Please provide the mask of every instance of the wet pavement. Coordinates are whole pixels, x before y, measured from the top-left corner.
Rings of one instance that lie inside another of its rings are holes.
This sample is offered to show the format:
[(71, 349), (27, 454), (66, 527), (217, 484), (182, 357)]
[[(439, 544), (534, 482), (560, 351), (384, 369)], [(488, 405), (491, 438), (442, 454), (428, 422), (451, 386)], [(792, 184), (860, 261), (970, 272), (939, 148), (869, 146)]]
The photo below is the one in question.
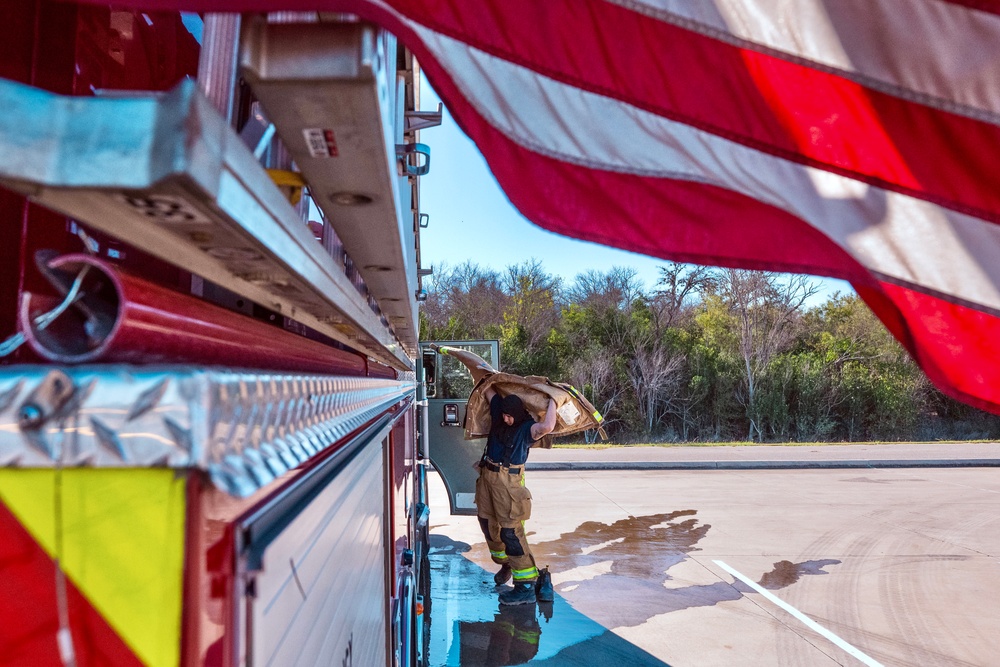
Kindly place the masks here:
[(514, 606), (499, 606), (492, 572), (465, 558), (471, 546), (440, 535), (432, 535), (430, 549), (432, 601), (425, 611), (430, 621), (429, 665), (483, 666), (494, 667), (526, 664), (556, 666), (589, 665), (634, 665), (642, 667), (661, 667), (667, 664), (613, 633), (604, 625), (579, 612), (561, 595), (556, 595), (554, 602)]
[(428, 665), (475, 665), (988, 665), (995, 664), (996, 631), (1000, 626), (1000, 578), (996, 577), (1000, 542), (1000, 480), (991, 469), (815, 470), (528, 472), (528, 484), (535, 498), (533, 516), (526, 525), (538, 566), (550, 566), (557, 595), (554, 604), (499, 607), (492, 565), (474, 517), (449, 517), (442, 484), (430, 475), (432, 512), (430, 636)]

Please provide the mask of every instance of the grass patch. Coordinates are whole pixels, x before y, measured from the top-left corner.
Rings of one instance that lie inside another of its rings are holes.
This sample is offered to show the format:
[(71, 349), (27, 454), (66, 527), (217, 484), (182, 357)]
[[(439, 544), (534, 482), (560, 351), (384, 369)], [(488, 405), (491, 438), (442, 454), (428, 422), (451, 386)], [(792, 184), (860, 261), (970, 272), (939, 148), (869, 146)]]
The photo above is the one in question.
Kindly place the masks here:
[(910, 442), (878, 441), (858, 442), (767, 442), (761, 443), (745, 441), (723, 442), (688, 442), (666, 443), (640, 443), (624, 444), (602, 443), (562, 443), (554, 444), (553, 448), (600, 450), (615, 448), (648, 447), (744, 447), (767, 446), (797, 447), (804, 446), (869, 446), (911, 444), (989, 444), (998, 442), (994, 440), (969, 440), (967, 441), (932, 441)]

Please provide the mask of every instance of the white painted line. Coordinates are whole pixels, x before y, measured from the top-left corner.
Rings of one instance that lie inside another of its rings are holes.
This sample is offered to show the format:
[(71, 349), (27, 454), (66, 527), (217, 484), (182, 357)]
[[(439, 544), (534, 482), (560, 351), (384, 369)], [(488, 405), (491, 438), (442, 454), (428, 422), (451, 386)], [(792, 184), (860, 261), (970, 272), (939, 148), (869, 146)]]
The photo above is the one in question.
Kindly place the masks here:
[(446, 629), (446, 655), (450, 654), (451, 648), (454, 644), (453, 630), (457, 625), (455, 621), (459, 618), (459, 605), (458, 596), (453, 592), (462, 590), (458, 571), (460, 563), (459, 557), (455, 556), (449, 559), (447, 591), (452, 591), (448, 597), (446, 617), (444, 625)]
[(808, 627), (863, 663), (872, 667), (884, 667), (881, 663), (849, 644), (838, 636), (820, 625), (801, 612), (757, 584), (722, 561), (714, 560), (714, 563), (799, 620)]
[[(581, 555), (588, 555), (593, 552), (616, 543), (620, 543), (624, 541), (626, 537), (622, 537), (610, 540), (609, 540), (599, 544), (588, 547), (581, 548)], [(650, 528), (651, 531), (656, 526)], [(571, 405), (569, 402), (565, 405)]]

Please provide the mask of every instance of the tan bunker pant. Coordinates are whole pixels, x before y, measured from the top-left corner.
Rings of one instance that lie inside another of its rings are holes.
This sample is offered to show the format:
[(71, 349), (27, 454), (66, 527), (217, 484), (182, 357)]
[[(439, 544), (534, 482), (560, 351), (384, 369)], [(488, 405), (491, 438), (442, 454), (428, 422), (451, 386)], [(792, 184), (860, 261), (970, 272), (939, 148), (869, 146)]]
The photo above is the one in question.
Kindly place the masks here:
[(533, 582), (538, 574), (524, 531), (524, 522), (531, 517), (531, 493), (524, 485), (523, 466), (517, 474), (511, 474), (506, 468), (496, 472), (483, 467), (476, 484), (475, 501), (478, 509), (477, 514), (493, 560), (497, 564), (510, 564), (515, 584)]

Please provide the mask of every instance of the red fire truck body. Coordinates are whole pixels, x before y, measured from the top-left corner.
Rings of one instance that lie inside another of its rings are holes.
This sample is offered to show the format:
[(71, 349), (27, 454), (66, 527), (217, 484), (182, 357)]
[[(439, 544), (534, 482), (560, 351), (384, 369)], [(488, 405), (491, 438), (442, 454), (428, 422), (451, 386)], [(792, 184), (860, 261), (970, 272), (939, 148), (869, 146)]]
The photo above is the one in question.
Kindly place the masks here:
[(43, 0), (6, 3), (0, 62), (0, 236), (0, 333), (5, 342), (0, 377), (0, 662), (6, 665), (417, 665), (427, 518), (422, 450), (416, 306), (421, 293), (419, 178), (429, 167), (429, 150), (418, 137), (441, 116), (419, 110), (419, 67), (393, 36), (347, 16), (289, 13), (251, 16), (145, 12)]

